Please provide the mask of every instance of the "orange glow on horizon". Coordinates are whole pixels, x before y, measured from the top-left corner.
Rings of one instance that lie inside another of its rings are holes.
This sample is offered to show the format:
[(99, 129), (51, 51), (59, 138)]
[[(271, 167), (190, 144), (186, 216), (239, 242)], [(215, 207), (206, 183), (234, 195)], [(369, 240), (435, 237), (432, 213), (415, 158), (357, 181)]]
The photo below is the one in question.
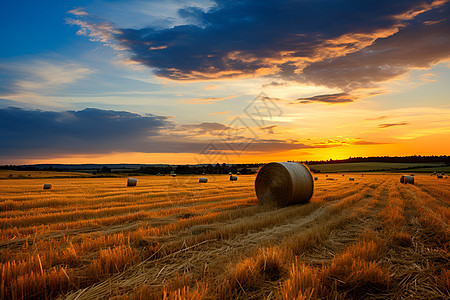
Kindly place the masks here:
[(62, 156), (57, 158), (25, 159), (8, 162), (0, 162), (0, 164), (39, 164), (43, 163), (58, 164), (118, 164), (122, 163), (135, 164), (173, 164), (234, 163), (264, 163), (276, 161), (299, 160), (297, 161), (314, 160), (345, 159), (352, 157), (385, 156), (436, 155), (450, 155), (450, 134), (435, 134), (435, 135), (416, 138), (408, 140), (403, 140), (397, 143), (372, 145), (346, 145), (327, 148), (319, 148), (292, 150), (283, 152), (266, 154), (244, 154), (240, 156), (235, 156), (231, 155), (219, 157), (210, 157), (198, 154), (190, 153), (140, 153), (136, 152), (118, 153), (95, 155), (80, 155)]

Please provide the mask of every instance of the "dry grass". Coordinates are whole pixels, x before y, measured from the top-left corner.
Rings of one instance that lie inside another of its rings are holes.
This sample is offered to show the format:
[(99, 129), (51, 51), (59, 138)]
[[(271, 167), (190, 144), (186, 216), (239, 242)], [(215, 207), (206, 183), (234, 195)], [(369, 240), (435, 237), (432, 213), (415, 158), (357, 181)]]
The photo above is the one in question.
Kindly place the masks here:
[[(417, 185), (399, 185), (396, 175), (370, 175), (355, 176), (356, 181), (349, 183), (348, 178), (336, 175), (332, 181), (326, 181), (325, 175), (318, 175), (314, 196), (309, 204), (274, 210), (257, 204), (253, 188), (254, 176), (240, 176), (238, 182), (230, 182), (228, 176), (211, 176), (206, 184), (199, 184), (197, 176), (161, 177), (140, 177), (138, 187), (127, 188), (124, 178), (51, 178), (54, 189), (43, 191), (41, 179), (6, 179), (0, 189), (0, 299), (43, 298), (95, 299), (100, 298), (133, 299), (224, 299), (236, 298), (257, 299), (292, 299), (390, 297), (435, 298), (449, 296), (450, 278), (449, 183), (424, 176), (416, 176)], [(410, 283), (419, 280), (422, 288), (416, 288)]]

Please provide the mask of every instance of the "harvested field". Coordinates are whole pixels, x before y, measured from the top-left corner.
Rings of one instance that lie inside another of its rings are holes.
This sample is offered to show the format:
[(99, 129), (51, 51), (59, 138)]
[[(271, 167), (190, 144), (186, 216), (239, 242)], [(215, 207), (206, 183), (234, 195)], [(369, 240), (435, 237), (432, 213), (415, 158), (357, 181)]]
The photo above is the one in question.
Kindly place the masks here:
[(20, 180), (8, 179), (0, 181), (0, 299), (40, 298), (77, 299), (247, 299), (362, 299), (421, 298), (448, 299), (450, 294), (450, 180), (440, 180), (428, 175), (415, 175), (415, 185), (404, 185), (399, 182), (399, 175), (349, 174), (355, 181), (337, 174), (325, 176), (318, 174), (311, 203), (275, 209), (259, 205), (254, 190), (255, 175), (239, 176), (237, 181), (230, 181), (228, 175), (208, 176), (208, 182), (201, 184), (198, 176), (140, 176), (136, 187), (126, 187), (126, 178), (52, 178), (52, 190), (42, 190), (43, 180), (37, 179)]

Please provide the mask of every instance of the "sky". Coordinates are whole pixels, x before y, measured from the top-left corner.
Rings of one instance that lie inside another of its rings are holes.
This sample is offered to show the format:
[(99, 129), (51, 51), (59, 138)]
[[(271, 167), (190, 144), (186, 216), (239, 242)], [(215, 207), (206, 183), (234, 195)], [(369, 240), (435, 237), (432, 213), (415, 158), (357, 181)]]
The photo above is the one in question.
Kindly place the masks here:
[(222, 163), (248, 163), (295, 160), (340, 159), (361, 156), (450, 155), (450, 4), (448, 0), (407, 1), (309, 0), (201, 0), (197, 1), (91, 0), (19, 0), (0, 2), (0, 164), (69, 163), (167, 163), (171, 164)]

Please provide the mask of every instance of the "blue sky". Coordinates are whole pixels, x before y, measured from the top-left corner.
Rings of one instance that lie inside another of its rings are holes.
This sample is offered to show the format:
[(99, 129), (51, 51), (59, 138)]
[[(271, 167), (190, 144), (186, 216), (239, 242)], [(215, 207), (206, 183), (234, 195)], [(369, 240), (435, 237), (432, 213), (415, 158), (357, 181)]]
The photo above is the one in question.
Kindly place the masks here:
[[(287, 1), (127, 1), (3, 1), (0, 5), (1, 16), (0, 81), (0, 163), (68, 162), (138, 162), (193, 163), (206, 159), (203, 150), (212, 141), (217, 145), (227, 162), (330, 158), (375, 155), (449, 154), (450, 146), (446, 141), (450, 137), (449, 4), (446, 0), (422, 1)], [(252, 108), (273, 105), (280, 111), (279, 115), (266, 114), (263, 124), (256, 122), (246, 108), (252, 103)], [(230, 150), (242, 144), (250, 145), (238, 153)], [(233, 136), (223, 137), (236, 124)], [(270, 98), (253, 101), (261, 93)]]

